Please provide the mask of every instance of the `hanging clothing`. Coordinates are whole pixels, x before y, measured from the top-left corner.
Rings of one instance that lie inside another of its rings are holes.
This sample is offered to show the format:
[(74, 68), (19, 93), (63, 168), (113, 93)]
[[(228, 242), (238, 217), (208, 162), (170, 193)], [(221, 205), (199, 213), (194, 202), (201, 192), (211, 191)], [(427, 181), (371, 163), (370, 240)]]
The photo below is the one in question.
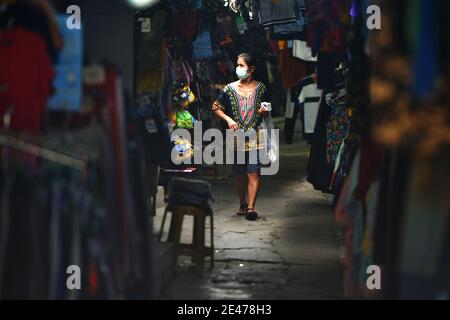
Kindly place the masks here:
[(32, 1), (13, 1), (14, 3), (8, 6), (5, 12), (0, 13), (0, 29), (5, 29), (10, 22), (15, 27), (20, 27), (35, 34), (40, 36), (44, 42), (49, 56), (52, 63), (57, 63), (59, 51), (61, 49), (59, 44), (55, 43), (52, 33), (51, 26), (53, 22), (56, 26), (56, 22), (49, 21), (49, 16), (45, 14), (41, 8)]
[(296, 0), (285, 0), (281, 1), (273, 0), (260, 0), (260, 21), (262, 25), (266, 27), (277, 24), (294, 23), (296, 20), (297, 5)]
[(318, 53), (317, 71), (318, 77), (318, 87), (321, 89), (334, 90), (338, 81), (336, 74), (336, 68), (338, 68), (340, 63), (346, 60), (345, 54), (337, 53), (327, 53), (322, 51)]
[(145, 11), (138, 13), (136, 18), (137, 28), (136, 26), (138, 40), (137, 41), (136, 66), (138, 71), (136, 76), (137, 78), (137, 92), (143, 94), (155, 89), (160, 90), (163, 84), (164, 63), (165, 59), (164, 42), (164, 38), (167, 15), (164, 10), (158, 10), (152, 13)]
[(177, 7), (172, 17), (172, 26), (171, 35), (174, 37), (182, 37), (186, 39), (191, 40), (195, 38), (197, 34), (199, 22), (198, 16), (198, 12), (195, 8), (183, 7)]
[(329, 120), (327, 123), (327, 161), (331, 163), (335, 162), (339, 149), (341, 144), (348, 132), (349, 126), (349, 119), (348, 114), (345, 103), (346, 95), (346, 89), (342, 89), (336, 92), (325, 94), (325, 100), (330, 109), (330, 115)]
[(292, 50), (287, 47), (287, 41), (279, 41), (280, 56), (279, 60), (279, 64), (282, 80), (282, 84), (284, 88), (289, 88), (296, 87), (302, 79), (306, 77), (308, 74), (307, 66), (305, 62), (299, 59), (292, 56)]
[(327, 126), (330, 116), (330, 108), (326, 103), (325, 99), (321, 99), (319, 110), (316, 123), (315, 130), (312, 140), (310, 155), (307, 166), (307, 181), (313, 185), (315, 189), (327, 193), (332, 193), (329, 189), (329, 182), (330, 182), (333, 170), (333, 164), (328, 161), (327, 156)]
[(286, 100), (285, 123), (285, 144), (292, 144), (294, 136), (295, 130), (295, 124), (298, 117), (300, 108), (297, 101), (295, 88), (292, 88), (286, 91)]
[[(43, 117), (47, 100), (51, 91), (51, 82), (55, 73), (44, 42), (40, 36), (23, 28), (18, 27), (0, 32), (0, 115), (4, 115), (8, 108), (13, 107), (14, 111), (12, 115), (11, 130), (16, 131), (23, 131), (36, 134), (41, 131)], [(3, 127), (3, 121), (1, 121), (0, 127)]]
[(298, 12), (297, 17), (295, 22), (284, 24), (278, 24), (273, 26), (273, 34), (279, 37), (287, 36), (291, 35), (295, 35), (304, 31), (307, 23), (304, 14), (304, 12)]
[(306, 41), (296, 40), (294, 40), (293, 47), (293, 56), (302, 60), (306, 61), (317, 62), (317, 56), (313, 56), (311, 48), (309, 47), (308, 46)]
[(346, 29), (350, 24), (350, 1), (327, 1), (307, 0), (306, 16), (309, 22), (310, 22), (308, 30), (308, 46), (312, 48), (312, 52), (314, 57), (320, 50), (328, 53), (345, 52), (346, 46), (345, 33), (346, 35)]
[(211, 36), (209, 31), (203, 31), (198, 35), (196, 40), (193, 43), (194, 50), (194, 54), (196, 59), (203, 59), (212, 57), (213, 55), (211, 39)]
[(438, 157), (424, 160), (414, 157), (408, 175), (403, 211), (401, 231), (397, 231), (399, 238), (400, 251), (397, 257), (399, 293), (399, 299), (439, 299), (441, 294), (446, 291), (443, 279), (449, 279), (449, 268), (445, 268), (446, 260), (448, 265), (448, 252), (450, 237), (450, 223), (448, 193), (450, 189), (450, 176), (447, 162)]
[(308, 77), (303, 81), (303, 85), (299, 93), (298, 98), (298, 102), (302, 105), (304, 124), (303, 128), (304, 136), (308, 141), (314, 132), (314, 131), (322, 93), (322, 90), (318, 89), (317, 84), (312, 77)]

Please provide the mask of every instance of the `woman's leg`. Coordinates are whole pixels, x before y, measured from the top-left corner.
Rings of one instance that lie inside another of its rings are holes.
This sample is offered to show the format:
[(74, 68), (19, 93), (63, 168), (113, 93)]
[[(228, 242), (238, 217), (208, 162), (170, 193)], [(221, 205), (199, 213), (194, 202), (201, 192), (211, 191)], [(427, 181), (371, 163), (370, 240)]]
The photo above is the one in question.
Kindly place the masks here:
[(245, 179), (245, 175), (236, 175), (235, 178), (236, 190), (237, 190), (241, 205), (243, 204), (247, 204), (246, 193)]
[(259, 172), (255, 172), (253, 173), (249, 173), (248, 176), (249, 181), (248, 184), (248, 188), (249, 200), (248, 207), (252, 209), (256, 208), (255, 207), (257, 197), (259, 192), (260, 186), (260, 174)]

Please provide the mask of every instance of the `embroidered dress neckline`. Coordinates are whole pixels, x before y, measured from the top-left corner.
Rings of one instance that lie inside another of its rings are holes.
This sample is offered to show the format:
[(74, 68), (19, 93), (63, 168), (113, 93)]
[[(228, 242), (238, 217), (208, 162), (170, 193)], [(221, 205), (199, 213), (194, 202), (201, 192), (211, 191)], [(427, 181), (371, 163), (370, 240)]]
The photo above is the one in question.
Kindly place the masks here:
[(258, 83), (252, 93), (246, 97), (240, 94), (237, 89), (237, 85), (235, 84), (230, 85), (230, 86), (235, 92), (239, 98), (242, 98), (246, 100), (250, 99), (256, 93), (261, 84), (263, 83), (259, 82)]

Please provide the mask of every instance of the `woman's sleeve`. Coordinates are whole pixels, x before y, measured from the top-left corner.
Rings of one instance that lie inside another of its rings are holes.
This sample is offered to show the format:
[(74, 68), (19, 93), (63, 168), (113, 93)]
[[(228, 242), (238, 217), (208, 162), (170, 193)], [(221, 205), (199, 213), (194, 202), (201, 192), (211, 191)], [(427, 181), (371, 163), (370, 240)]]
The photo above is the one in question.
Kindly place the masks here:
[(221, 92), (213, 103), (212, 108), (213, 111), (219, 110), (219, 109), (223, 111), (224, 113), (227, 110), (228, 98), (225, 92), (223, 91), (221, 91)]

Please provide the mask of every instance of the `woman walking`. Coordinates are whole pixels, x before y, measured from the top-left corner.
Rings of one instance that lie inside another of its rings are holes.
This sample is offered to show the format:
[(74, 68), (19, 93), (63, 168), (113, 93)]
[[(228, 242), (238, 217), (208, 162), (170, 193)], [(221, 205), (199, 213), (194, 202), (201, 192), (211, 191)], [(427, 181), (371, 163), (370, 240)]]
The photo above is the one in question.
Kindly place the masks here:
[[(237, 212), (238, 215), (245, 215), (247, 220), (256, 220), (259, 216), (255, 209), (256, 201), (260, 187), (260, 160), (258, 154), (258, 150), (264, 148), (264, 140), (260, 138), (259, 130), (263, 116), (267, 115), (269, 111), (260, 105), (269, 102), (266, 86), (262, 83), (257, 81), (252, 77), (256, 69), (253, 57), (248, 53), (239, 54), (237, 61), (236, 74), (239, 79), (238, 81), (226, 85), (214, 103), (212, 108), (216, 116), (227, 123), (229, 130), (235, 131), (241, 129), (246, 135), (253, 130), (255, 134), (248, 135), (255, 138), (245, 142), (235, 150), (235, 159), (232, 169), (235, 176), (236, 186), (240, 202), (239, 208)], [(236, 163), (237, 155), (241, 151), (244, 155), (244, 163)], [(256, 157), (250, 155), (253, 151)]]

